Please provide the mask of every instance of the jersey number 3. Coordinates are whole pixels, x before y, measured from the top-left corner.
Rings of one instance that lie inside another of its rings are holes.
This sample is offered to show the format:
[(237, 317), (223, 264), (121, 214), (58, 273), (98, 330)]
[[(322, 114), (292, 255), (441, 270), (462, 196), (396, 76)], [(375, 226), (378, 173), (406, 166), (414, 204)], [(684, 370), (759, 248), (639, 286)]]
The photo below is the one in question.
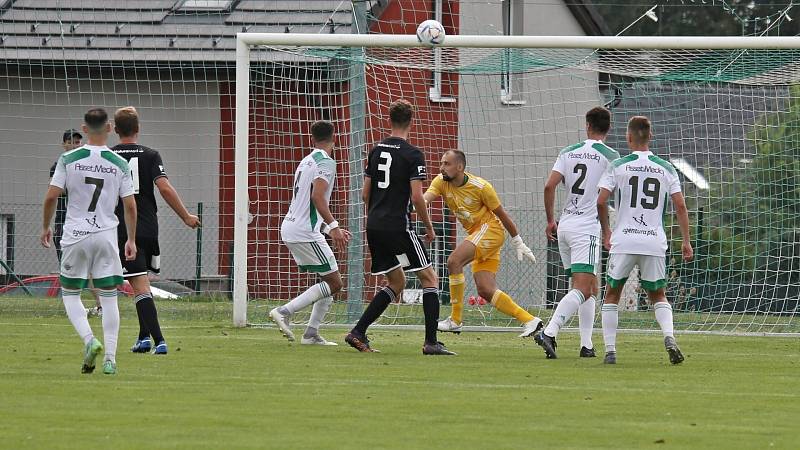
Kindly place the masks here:
[(383, 172), (383, 180), (378, 182), (378, 187), (382, 189), (387, 188), (390, 184), (390, 169), (392, 162), (392, 155), (388, 152), (381, 152), (379, 156), (385, 160), (385, 163), (380, 163), (377, 165), (378, 171)]

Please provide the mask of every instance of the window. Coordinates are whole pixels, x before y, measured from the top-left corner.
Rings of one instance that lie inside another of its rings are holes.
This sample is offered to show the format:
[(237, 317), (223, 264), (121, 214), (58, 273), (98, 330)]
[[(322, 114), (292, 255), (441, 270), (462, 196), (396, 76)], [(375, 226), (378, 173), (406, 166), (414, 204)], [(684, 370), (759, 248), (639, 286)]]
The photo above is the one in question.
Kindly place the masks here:
[[(500, 93), (501, 103), (507, 105), (523, 105), (527, 103), (520, 95), (523, 89), (522, 79), (512, 72), (513, 65), (512, 61), (515, 55), (518, 50), (510, 49), (504, 49), (502, 57), (502, 66)], [(510, 36), (523, 34), (523, 14), (524, 0), (503, 0), (502, 5), (503, 29), (504, 35)]]
[(227, 11), (233, 2), (233, 0), (186, 0), (178, 7), (177, 11), (192, 12), (221, 11)]

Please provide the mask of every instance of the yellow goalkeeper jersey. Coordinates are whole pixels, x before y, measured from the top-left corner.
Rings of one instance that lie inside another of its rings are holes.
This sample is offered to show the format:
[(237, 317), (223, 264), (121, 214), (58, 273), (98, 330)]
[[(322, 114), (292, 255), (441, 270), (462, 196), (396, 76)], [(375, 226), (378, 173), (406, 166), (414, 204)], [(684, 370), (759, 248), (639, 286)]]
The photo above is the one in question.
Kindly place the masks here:
[(442, 196), (447, 206), (456, 216), (468, 233), (473, 233), (484, 224), (497, 225), (502, 227), (502, 223), (493, 212), (501, 203), (492, 185), (481, 177), (465, 172), (465, 180), (461, 186), (455, 187), (449, 182), (444, 181), (441, 174), (435, 177), (427, 191), (437, 196)]

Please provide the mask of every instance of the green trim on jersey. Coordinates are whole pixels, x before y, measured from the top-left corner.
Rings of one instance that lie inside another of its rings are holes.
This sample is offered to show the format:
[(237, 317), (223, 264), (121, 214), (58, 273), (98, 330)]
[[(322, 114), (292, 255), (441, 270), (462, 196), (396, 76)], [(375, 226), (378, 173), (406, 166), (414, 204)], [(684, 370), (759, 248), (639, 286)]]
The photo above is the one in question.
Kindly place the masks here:
[(661, 158), (655, 155), (649, 155), (648, 157), (650, 161), (660, 165), (669, 171), (671, 174), (675, 175), (676, 171), (674, 167), (672, 164)]
[(599, 142), (592, 145), (592, 148), (599, 152), (609, 161), (614, 161), (620, 157), (619, 153), (611, 148), (602, 143)]
[(564, 148), (560, 151), (559, 155), (565, 154), (577, 149), (581, 148), (585, 143), (583, 142), (579, 142), (581, 143), (574, 144)]
[(636, 153), (632, 153), (632, 154), (626, 156), (612, 161), (612, 164), (614, 168), (619, 167), (619, 166), (629, 162), (634, 161), (638, 159), (638, 155)]
[(73, 151), (63, 154), (61, 158), (62, 158), (65, 164), (69, 164), (74, 162), (88, 157), (91, 155), (91, 150), (84, 148), (80, 148)]
[(322, 161), (326, 159), (332, 160), (333, 159), (326, 155), (324, 151), (316, 151), (315, 149), (315, 151), (311, 153), (312, 157), (315, 161), (316, 163), (320, 163)]
[(101, 157), (115, 165), (122, 170), (126, 174), (130, 172), (129, 164), (121, 157), (112, 151), (104, 150), (101, 153)]
[(654, 292), (660, 289), (665, 287), (667, 283), (665, 279), (661, 279), (656, 281), (652, 281), (640, 280), (640, 284), (646, 291), (650, 292)]
[(59, 278), (62, 288), (71, 289), (81, 289), (86, 288), (88, 284), (88, 280), (79, 278), (71, 278), (60, 275)]
[(313, 202), (313, 199), (310, 199), (309, 216), (312, 231), (315, 227), (318, 221), (318, 216), (316, 208)]
[(606, 280), (609, 287), (614, 288), (622, 288), (628, 279), (627, 277), (619, 280), (613, 278), (607, 275)]
[(330, 263), (324, 263), (326, 264), (314, 265), (299, 265), (299, 269), (302, 271), (307, 272), (319, 273), (330, 272), (331, 268)]
[(570, 269), (570, 274), (581, 273), (588, 273), (595, 274), (594, 265), (590, 264), (573, 264)]
[(123, 277), (116, 275), (106, 277), (93, 279), (93, 285), (98, 288), (115, 288), (124, 282)]

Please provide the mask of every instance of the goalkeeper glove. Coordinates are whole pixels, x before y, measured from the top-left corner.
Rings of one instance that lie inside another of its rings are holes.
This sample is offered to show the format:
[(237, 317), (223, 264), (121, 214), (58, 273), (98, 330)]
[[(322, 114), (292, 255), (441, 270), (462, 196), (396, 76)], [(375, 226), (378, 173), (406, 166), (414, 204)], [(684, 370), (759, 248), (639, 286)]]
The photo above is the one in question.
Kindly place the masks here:
[(518, 261), (522, 261), (524, 257), (528, 259), (531, 263), (535, 263), (536, 259), (529, 247), (524, 243), (520, 235), (517, 235), (511, 239), (511, 243), (515, 249)]

